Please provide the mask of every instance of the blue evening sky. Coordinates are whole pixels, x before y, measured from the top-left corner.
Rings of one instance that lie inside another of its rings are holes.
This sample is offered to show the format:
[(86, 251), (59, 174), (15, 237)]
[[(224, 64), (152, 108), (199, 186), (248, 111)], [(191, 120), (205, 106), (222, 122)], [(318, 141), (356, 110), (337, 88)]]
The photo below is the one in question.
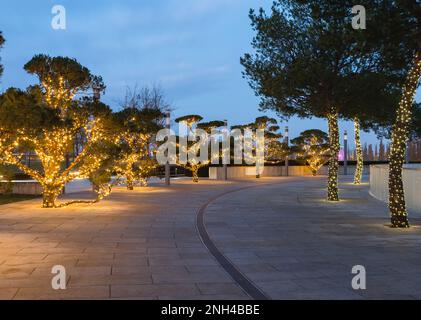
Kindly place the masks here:
[[(11, 86), (23, 88), (35, 81), (34, 77), (27, 75), (22, 67), (34, 54), (41, 53), (74, 57), (96, 74), (102, 75), (107, 87), (103, 100), (116, 110), (123, 98), (127, 86), (160, 85), (175, 109), (174, 116), (189, 114), (200, 114), (207, 120), (228, 120), (231, 125), (251, 122), (259, 115), (257, 98), (241, 75), (242, 68), (239, 62), (240, 57), (251, 50), (250, 44), (253, 34), (249, 24), (248, 12), (250, 8), (270, 7), (272, 0), (107, 0), (96, 1), (75, 0), (16, 0), (3, 3), (0, 12), (0, 29), (7, 41), (0, 53), (5, 70), (0, 82), (0, 92)], [(319, 119), (293, 119), (280, 125), (289, 125), (292, 138), (305, 129), (316, 128), (327, 130), (326, 121)], [(53, 30), (51, 26), (52, 6), (58, 4), (66, 7), (67, 30)], [(374, 134), (362, 134), (363, 142), (376, 143)], [(341, 122), (341, 133), (345, 129), (352, 133), (352, 123)]]

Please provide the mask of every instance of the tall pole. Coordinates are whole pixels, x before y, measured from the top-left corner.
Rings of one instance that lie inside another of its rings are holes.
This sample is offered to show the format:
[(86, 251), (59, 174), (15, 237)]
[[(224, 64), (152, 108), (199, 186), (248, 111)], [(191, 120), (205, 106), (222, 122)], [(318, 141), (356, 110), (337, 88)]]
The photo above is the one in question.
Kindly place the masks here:
[(344, 175), (347, 175), (348, 173), (348, 167), (347, 163), (348, 157), (348, 139), (347, 132), (345, 129), (344, 136)]
[[(168, 159), (165, 165), (165, 183), (166, 185), (170, 185), (170, 165)], [(168, 110), (166, 113), (166, 129), (170, 130), (170, 113)], [(166, 156), (169, 157), (169, 154)]]
[[(226, 164), (224, 160), (223, 166), (224, 176), (224, 180), (228, 180), (228, 169), (227, 162)], [(226, 120), (224, 120), (225, 133), (224, 134), (224, 139), (229, 139), (228, 134), (228, 121)], [(223, 154), (223, 160), (226, 152), (224, 149)]]
[[(93, 101), (95, 102), (99, 102), (101, 98), (101, 91), (99, 86), (95, 85), (93, 87)], [(76, 152), (74, 151), (74, 158), (76, 155), (77, 152), (77, 156), (79, 153), (79, 147), (78, 143), (79, 143), (77, 136), (76, 137)], [(92, 182), (92, 191), (95, 192), (96, 192), (99, 186)], [(82, 142), (81, 142), (81, 146), (82, 146)]]
[[(285, 159), (285, 175), (288, 176), (289, 176), (289, 155), (287, 152)], [(284, 142), (288, 148), (289, 144), (289, 129), (287, 125), (285, 128), (285, 138)]]

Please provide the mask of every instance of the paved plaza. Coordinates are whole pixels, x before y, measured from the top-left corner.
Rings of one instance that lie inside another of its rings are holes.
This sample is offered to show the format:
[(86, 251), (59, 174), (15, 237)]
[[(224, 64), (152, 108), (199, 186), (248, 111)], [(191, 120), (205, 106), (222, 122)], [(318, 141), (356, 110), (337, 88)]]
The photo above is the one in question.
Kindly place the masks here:
[[(0, 299), (253, 299), (253, 295), (232, 273), (241, 274), (249, 285), (268, 299), (334, 299), (421, 298), (421, 216), (411, 216), (412, 229), (406, 230), (388, 228), (388, 207), (368, 195), (368, 185), (354, 186), (347, 180), (340, 183), (343, 200), (338, 203), (328, 203), (324, 201), (326, 177), (279, 177), (227, 182), (204, 180), (197, 185), (186, 179), (175, 180), (169, 188), (158, 182), (146, 188), (138, 188), (131, 192), (118, 187), (109, 198), (95, 205), (80, 204), (60, 209), (41, 209), (39, 199), (0, 206)], [(62, 265), (66, 268), (67, 290), (53, 290), (51, 286), (51, 270), (54, 265)], [(367, 290), (354, 291), (351, 286), (353, 265), (363, 265), (367, 272)], [(211, 245), (229, 262), (228, 266), (208, 250)], [(86, 198), (92, 196), (87, 191), (65, 196), (69, 198)], [(204, 229), (198, 228), (198, 214), (203, 214)], [(209, 236), (208, 242), (203, 237), (204, 232)]]

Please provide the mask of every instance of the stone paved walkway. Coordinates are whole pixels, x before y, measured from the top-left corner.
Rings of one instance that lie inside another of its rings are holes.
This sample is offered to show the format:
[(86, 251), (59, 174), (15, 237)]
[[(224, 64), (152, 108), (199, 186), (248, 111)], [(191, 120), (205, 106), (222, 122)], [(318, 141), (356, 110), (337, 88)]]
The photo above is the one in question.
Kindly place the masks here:
[[(324, 178), (275, 178), (230, 182), (201, 181), (198, 185), (186, 180), (177, 180), (169, 188), (159, 184), (129, 192), (120, 187), (107, 200), (95, 205), (77, 205), (55, 210), (40, 208), (37, 200), (0, 206), (0, 299), (249, 299), (248, 295), (238, 286), (203, 245), (196, 229), (196, 217), (198, 208), (215, 196), (247, 186), (254, 187), (225, 195), (212, 202), (205, 211), (205, 222), (212, 239), (231, 262), (256, 285), (272, 298), (360, 298), (364, 297), (421, 298), (421, 279), (419, 272), (421, 261), (421, 229), (416, 227), (405, 231), (389, 229), (383, 226), (387, 221), (387, 206), (367, 196), (367, 187), (342, 186), (346, 201), (331, 205), (324, 201)], [(350, 289), (351, 267), (356, 264), (366, 265), (368, 290), (363, 293)], [(67, 272), (67, 289), (55, 291), (51, 287), (51, 268), (55, 265), (64, 265)], [(73, 194), (66, 197), (85, 197), (89, 194)], [(413, 224), (420, 224), (420, 219), (412, 219)]]
[[(329, 203), (324, 200), (323, 178), (292, 178), (289, 182), (243, 190), (218, 199), (208, 206), (206, 223), (209, 234), (226, 257), (232, 261), (240, 271), (262, 290), (273, 299), (421, 299), (421, 217), (412, 217), (411, 222), (414, 227), (408, 230), (392, 229), (386, 226), (388, 222), (388, 213), (386, 205), (368, 196), (368, 186), (355, 186), (348, 182), (340, 184), (343, 201), (336, 203)], [(367, 289), (356, 291), (352, 289), (351, 282), (353, 275), (350, 270), (356, 265), (364, 265), (367, 273)]]

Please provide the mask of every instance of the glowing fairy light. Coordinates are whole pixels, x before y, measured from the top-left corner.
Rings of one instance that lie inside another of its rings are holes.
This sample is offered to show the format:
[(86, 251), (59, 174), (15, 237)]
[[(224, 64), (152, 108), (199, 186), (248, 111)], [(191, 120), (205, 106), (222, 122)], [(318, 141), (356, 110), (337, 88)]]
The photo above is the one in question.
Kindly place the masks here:
[(354, 134), (355, 138), (356, 154), (357, 161), (356, 168), (354, 176), (354, 184), (356, 185), (360, 185), (361, 183), (363, 171), (363, 153), (361, 144), (360, 133), (360, 122), (359, 120), (356, 116), (354, 119)]

